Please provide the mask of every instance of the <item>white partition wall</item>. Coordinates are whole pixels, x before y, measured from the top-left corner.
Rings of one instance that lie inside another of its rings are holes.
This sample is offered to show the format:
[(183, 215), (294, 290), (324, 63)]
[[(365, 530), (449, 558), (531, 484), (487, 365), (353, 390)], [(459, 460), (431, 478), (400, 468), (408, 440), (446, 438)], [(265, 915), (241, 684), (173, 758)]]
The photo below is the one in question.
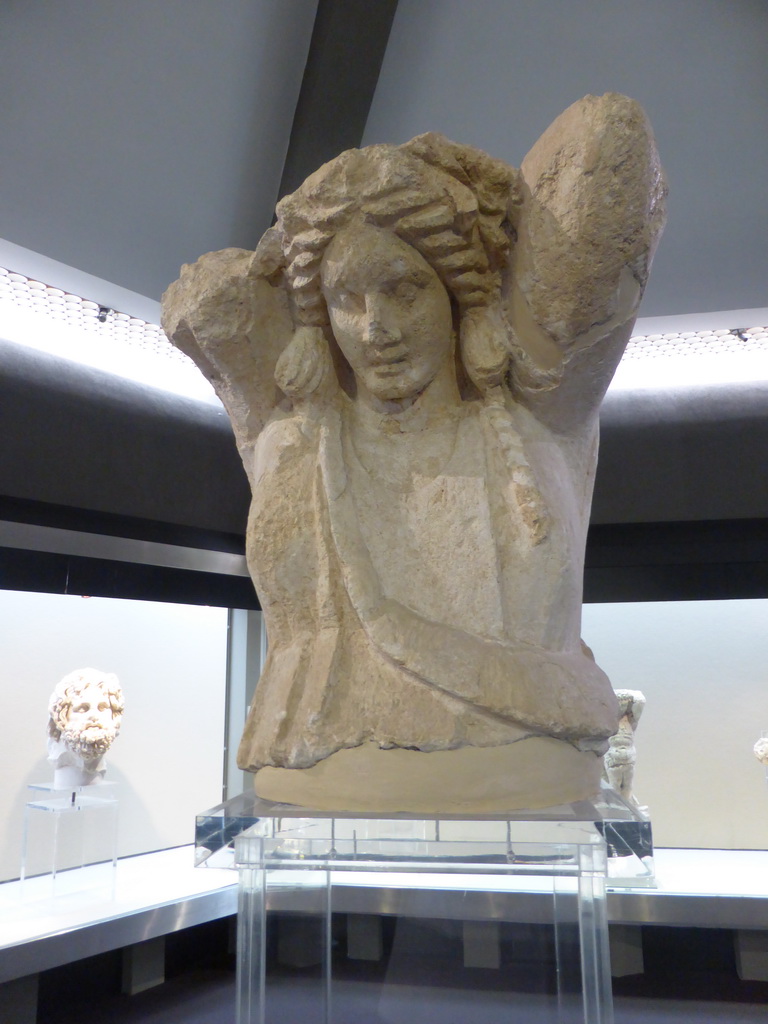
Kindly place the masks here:
[(636, 733), (637, 763), (634, 788), (639, 801), (649, 806), (656, 846), (729, 849), (764, 849), (768, 847), (768, 788), (765, 770), (752, 754), (753, 744), (768, 727), (768, 600), (725, 600), (715, 601), (603, 604), (584, 605), (582, 635), (615, 688), (640, 689), (648, 700)]
[[(89, 666), (117, 673), (125, 693), (126, 707), (121, 734), (110, 752), (107, 778), (119, 784), (121, 799), (119, 853), (124, 856), (192, 842), (195, 814), (221, 800), (226, 757), (227, 611), (218, 608), (0, 591), (0, 719), (3, 739), (0, 750), (0, 881), (18, 876), (23, 812), (28, 783), (49, 780), (53, 774), (46, 760), (47, 701), (54, 686), (68, 671)], [(768, 727), (768, 600), (585, 605), (582, 633), (616, 688), (642, 689), (648, 701), (637, 731), (636, 794), (651, 812), (657, 846), (764, 850), (768, 845), (768, 787), (765, 769), (753, 758), (752, 744)], [(231, 707), (230, 733), (236, 743), (242, 711)], [(239, 790), (239, 779), (230, 764), (231, 792)], [(242, 706), (248, 696), (232, 694)]]
[(195, 813), (222, 800), (226, 692), (227, 614), (226, 609), (161, 603), (0, 591), (0, 721), (3, 730), (0, 751), (0, 881), (18, 876), (24, 806), (29, 783), (52, 780), (52, 770), (46, 759), (47, 702), (55, 685), (66, 673), (88, 666), (118, 675), (127, 703), (121, 731), (108, 756), (107, 779), (118, 783), (120, 800), (119, 855), (125, 856), (193, 842)]

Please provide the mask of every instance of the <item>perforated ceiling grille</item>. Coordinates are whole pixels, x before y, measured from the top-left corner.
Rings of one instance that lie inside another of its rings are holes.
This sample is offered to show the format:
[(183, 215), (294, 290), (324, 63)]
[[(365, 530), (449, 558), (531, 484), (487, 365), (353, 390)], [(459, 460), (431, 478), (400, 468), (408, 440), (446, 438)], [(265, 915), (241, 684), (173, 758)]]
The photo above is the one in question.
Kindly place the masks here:
[(160, 326), (129, 315), (14, 272), (0, 267), (0, 300), (10, 301), (16, 306), (97, 336), (103, 341), (116, 340), (126, 341), (145, 350), (149, 350), (161, 357), (186, 362), (185, 357), (168, 343)]
[(694, 357), (698, 356), (739, 355), (751, 352), (760, 353), (768, 352), (768, 327), (750, 327), (724, 330), (642, 335), (635, 336), (630, 341), (623, 357), (630, 360), (637, 359), (687, 356)]

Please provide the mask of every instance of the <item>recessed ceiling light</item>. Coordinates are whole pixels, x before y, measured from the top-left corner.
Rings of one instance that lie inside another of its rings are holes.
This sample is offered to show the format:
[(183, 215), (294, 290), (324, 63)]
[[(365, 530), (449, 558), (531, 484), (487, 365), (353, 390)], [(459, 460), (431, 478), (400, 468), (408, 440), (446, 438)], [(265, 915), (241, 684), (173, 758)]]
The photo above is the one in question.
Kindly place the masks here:
[(160, 326), (132, 316), (0, 267), (0, 334), (8, 340), (174, 393), (212, 403), (219, 404), (214, 391), (191, 360), (169, 343)]

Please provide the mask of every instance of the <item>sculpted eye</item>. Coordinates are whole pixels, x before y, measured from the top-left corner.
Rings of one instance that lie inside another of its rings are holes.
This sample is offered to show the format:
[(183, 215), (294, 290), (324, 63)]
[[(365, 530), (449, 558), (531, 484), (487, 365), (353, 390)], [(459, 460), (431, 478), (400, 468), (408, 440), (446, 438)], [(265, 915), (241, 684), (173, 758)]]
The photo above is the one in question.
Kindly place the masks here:
[(349, 311), (355, 310), (361, 307), (363, 299), (355, 293), (345, 289), (339, 289), (335, 295), (335, 303), (341, 309)]
[(418, 283), (410, 279), (401, 279), (392, 290), (392, 296), (400, 300), (407, 301), (414, 299), (417, 294), (420, 287)]

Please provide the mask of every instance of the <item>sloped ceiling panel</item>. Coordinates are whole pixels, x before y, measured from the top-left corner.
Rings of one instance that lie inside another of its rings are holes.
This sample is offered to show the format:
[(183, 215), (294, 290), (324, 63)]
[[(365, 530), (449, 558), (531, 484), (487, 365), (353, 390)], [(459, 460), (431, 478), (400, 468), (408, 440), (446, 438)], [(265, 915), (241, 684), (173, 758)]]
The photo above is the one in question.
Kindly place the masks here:
[(423, 131), (436, 131), (481, 148), (517, 166), (541, 133), (563, 109), (587, 93), (623, 92), (640, 101), (652, 121), (670, 186), (669, 220), (640, 313), (645, 316), (765, 307), (768, 257), (768, 211), (764, 174), (768, 163), (768, 4), (759, 0), (647, 0), (609, 4), (602, 0), (400, 0), (363, 142), (402, 142)]
[(134, 0), (125, 4), (90, 0), (59, 0), (55, 3), (4, 3), (0, 15), (0, 90), (5, 98), (0, 175), (4, 197), (2, 236), (13, 242), (156, 300), (181, 267), (204, 252), (228, 246), (253, 247), (271, 221), (314, 23), (316, 0)]

